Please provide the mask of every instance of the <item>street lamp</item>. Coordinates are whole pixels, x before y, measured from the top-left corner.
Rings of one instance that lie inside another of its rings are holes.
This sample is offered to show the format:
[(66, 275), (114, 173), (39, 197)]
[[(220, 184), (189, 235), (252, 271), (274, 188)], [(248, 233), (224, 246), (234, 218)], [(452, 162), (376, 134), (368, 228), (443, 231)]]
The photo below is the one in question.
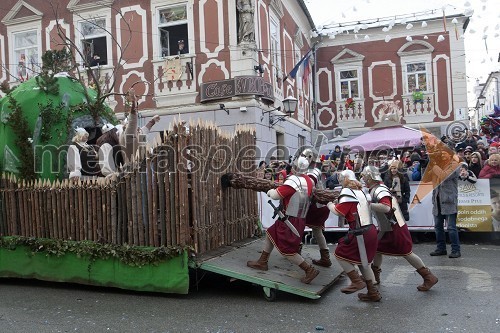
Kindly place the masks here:
[(478, 98), (478, 103), (477, 108), (484, 106), (486, 101), (486, 97), (482, 95), (481, 94)]
[[(269, 127), (271, 127), (278, 123), (278, 122), (283, 121), (287, 118), (285, 117), (291, 117), (294, 113), (297, 107), (298, 100), (295, 98), (291, 96), (289, 96), (282, 101), (283, 107), (285, 114), (283, 115), (270, 115), (269, 118)], [(278, 107), (268, 111), (263, 111), (261, 117), (261, 121), (263, 120), (264, 116), (264, 114), (269, 113), (273, 111), (281, 111), (281, 106), (278, 106)]]
[(482, 95), (479, 95), (477, 99), (475, 107), (470, 107), (468, 108), (469, 124), (471, 128), (476, 128), (478, 124), (479, 120), (481, 116), (480, 111), (481, 108), (485, 105), (486, 97)]

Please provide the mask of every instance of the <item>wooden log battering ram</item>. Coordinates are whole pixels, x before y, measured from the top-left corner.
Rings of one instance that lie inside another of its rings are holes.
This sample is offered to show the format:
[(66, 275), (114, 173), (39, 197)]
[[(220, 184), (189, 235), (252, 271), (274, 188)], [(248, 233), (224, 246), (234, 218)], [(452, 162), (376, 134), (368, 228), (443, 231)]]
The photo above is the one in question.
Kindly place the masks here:
[[(224, 189), (228, 187), (236, 189), (250, 189), (255, 191), (266, 192), (272, 189), (277, 188), (280, 184), (270, 180), (245, 175), (238, 173), (225, 173), (221, 178), (221, 184)], [(338, 197), (339, 193), (337, 191), (317, 189), (313, 189), (313, 200), (318, 203), (322, 204), (326, 204), (330, 202), (334, 202)]]

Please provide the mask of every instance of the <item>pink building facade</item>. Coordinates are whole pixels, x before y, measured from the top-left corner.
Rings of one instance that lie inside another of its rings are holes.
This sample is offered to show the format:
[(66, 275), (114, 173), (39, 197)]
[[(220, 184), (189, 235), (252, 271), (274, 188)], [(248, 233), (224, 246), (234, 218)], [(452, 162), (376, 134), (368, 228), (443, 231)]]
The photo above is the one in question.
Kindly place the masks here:
[(448, 16), (445, 24), (442, 15), (414, 20), (410, 26), (403, 17), (390, 23), (379, 21), (366, 26), (361, 31), (362, 24), (335, 28), (343, 33), (323, 34), (318, 37), (322, 46), (317, 50), (317, 86), (318, 128), (326, 133), (335, 128), (339, 127), (347, 129), (351, 134), (365, 131), (379, 122), (385, 114), (393, 109), (397, 109), (402, 123), (415, 128), (424, 127), (440, 135), (450, 123), (460, 120), (459, 110), (467, 106), (466, 94), (464, 40), (462, 36), (468, 24), (468, 17), (462, 15)]
[[(442, 17), (429, 18), (425, 28), (414, 22), (415, 28), (409, 32), (403, 24), (394, 24), (388, 42), (380, 24), (369, 26), (355, 39), (355, 33), (345, 33), (354, 27), (343, 27), (343, 33), (310, 37), (315, 27), (303, 0), (197, 0), (99, 1), (77, 0), (55, 1), (31, 0), (5, 0), (0, 9), (0, 80), (14, 85), (39, 73), (43, 51), (63, 47), (61, 33), (80, 51), (75, 57), (83, 74), (88, 66), (98, 71), (103, 83), (118, 95), (109, 97), (108, 103), (120, 117), (124, 104), (122, 94), (133, 86), (138, 94), (142, 122), (159, 113), (162, 121), (154, 129), (166, 129), (176, 117), (186, 121), (199, 119), (213, 122), (223, 129), (232, 130), (238, 125), (255, 125), (257, 142), (261, 151), (259, 158), (264, 159), (275, 156), (286, 158), (289, 152), (278, 150), (286, 147), (292, 153), (298, 145), (311, 144), (318, 129), (331, 139), (335, 128), (347, 129), (351, 135), (363, 132), (381, 120), (389, 101), (400, 107), (402, 123), (413, 127), (424, 126), (438, 132), (457, 119), (456, 109), (467, 106), (464, 46), (462, 36), (469, 18), (463, 15), (447, 16), (445, 29)], [(311, 74), (292, 78), (288, 74), (312, 47), (314, 51), (311, 60)], [(293, 115), (285, 117), (282, 101), (291, 97), (298, 99), (298, 105)], [(422, 93), (422, 101), (415, 104), (413, 92), (418, 87)], [(354, 104), (346, 108), (346, 100), (353, 99)], [(445, 40), (437, 42), (440, 34)]]

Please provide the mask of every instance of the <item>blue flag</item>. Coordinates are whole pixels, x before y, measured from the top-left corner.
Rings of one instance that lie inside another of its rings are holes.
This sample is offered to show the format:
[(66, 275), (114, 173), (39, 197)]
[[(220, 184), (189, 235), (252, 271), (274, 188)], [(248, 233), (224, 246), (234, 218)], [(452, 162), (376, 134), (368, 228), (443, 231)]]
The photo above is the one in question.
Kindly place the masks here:
[(290, 77), (294, 79), (295, 79), (296, 76), (298, 71), (305, 60), (307, 59), (307, 63), (308, 65), (308, 60), (310, 56), (311, 50), (309, 50), (295, 66), (285, 78)]

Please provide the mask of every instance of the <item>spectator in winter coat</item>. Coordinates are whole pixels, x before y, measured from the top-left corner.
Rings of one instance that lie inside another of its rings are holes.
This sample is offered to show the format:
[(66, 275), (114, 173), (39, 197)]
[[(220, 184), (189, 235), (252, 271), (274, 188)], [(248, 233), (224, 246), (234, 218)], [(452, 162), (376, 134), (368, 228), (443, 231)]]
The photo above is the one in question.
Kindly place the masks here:
[(491, 155), (490, 156), (487, 163), (484, 166), (479, 174), (479, 178), (488, 178), (486, 179), (496, 178), (500, 177), (500, 154), (496, 153)]
[(359, 158), (355, 158), (354, 163), (353, 170), (356, 176), (356, 179), (360, 180), (361, 178), (361, 173), (363, 170), (364, 163), (363, 159), (358, 157)]
[(421, 181), (422, 176), (424, 169), (423, 171), (423, 166), (421, 162), (421, 156), (418, 152), (414, 151), (410, 156), (410, 160), (411, 164), (408, 170), (409, 179), (413, 181)]
[(469, 171), (473, 172), (476, 177), (478, 177), (483, 165), (482, 164), (482, 158), (480, 153), (478, 152), (473, 152), (470, 157), (470, 162), (468, 163), (468, 167)]
[(469, 170), (468, 166), (464, 161), (462, 164), (461, 162), (460, 168), (459, 179), (470, 183), (475, 183), (477, 182), (477, 178), (474, 173), (470, 170)]
[(472, 148), (470, 147), (466, 147), (466, 149), (464, 151), (463, 156), (466, 163), (469, 164), (471, 160), (471, 155), (473, 152)]
[(492, 143), (488, 149), (488, 158), (491, 155), (499, 152), (498, 149), (498, 147), (493, 145)]
[(409, 217), (408, 204), (410, 200), (410, 187), (408, 178), (406, 174), (402, 172), (402, 166), (400, 160), (394, 160), (390, 165), (389, 169), (384, 179), (384, 184), (391, 190), (393, 194), (397, 199), (399, 205), (401, 209), (403, 215), (406, 221), (409, 221)]
[(481, 155), (482, 160), (484, 161), (487, 159), (488, 153), (488, 149), (484, 140), (478, 140), (477, 143), (477, 150)]
[(412, 162), (410, 158), (410, 152), (408, 151), (406, 152), (404, 152), (402, 157), (401, 160), (404, 165), (403, 168), (406, 169), (412, 166)]
[(342, 154), (341, 148), (338, 144), (337, 146), (335, 146), (333, 151), (331, 152), (330, 159), (334, 161), (337, 159), (340, 159)]
[(468, 131), (467, 134), (466, 139), (456, 145), (455, 149), (459, 148), (463, 148), (464, 149), (468, 146), (470, 146), (474, 152), (477, 148), (476, 138), (473, 137), (472, 132)]
[(415, 160), (412, 165), (412, 166), (408, 168), (408, 178), (412, 181), (421, 181), (422, 177), (422, 172), (421, 165), (419, 161)]

